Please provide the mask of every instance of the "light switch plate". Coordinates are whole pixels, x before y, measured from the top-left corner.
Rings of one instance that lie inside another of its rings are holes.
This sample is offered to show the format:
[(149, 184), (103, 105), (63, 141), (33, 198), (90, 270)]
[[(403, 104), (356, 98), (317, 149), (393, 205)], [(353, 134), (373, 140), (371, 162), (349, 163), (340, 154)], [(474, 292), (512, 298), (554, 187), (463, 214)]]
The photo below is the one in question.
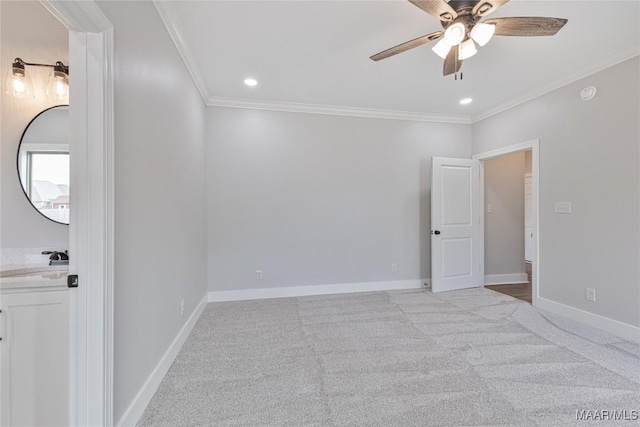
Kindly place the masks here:
[(493, 206), (492, 204), (488, 204), (487, 207), (487, 212), (489, 213), (493, 213)]
[(571, 214), (572, 212), (572, 207), (571, 202), (555, 202), (554, 205), (554, 212), (557, 214)]

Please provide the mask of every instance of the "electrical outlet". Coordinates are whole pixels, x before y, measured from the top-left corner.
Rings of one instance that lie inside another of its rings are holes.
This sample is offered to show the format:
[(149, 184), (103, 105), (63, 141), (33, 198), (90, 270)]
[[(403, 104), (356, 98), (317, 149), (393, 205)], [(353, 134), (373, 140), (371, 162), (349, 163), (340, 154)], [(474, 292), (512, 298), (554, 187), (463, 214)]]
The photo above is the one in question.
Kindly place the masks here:
[(182, 315), (184, 315), (185, 303), (184, 299), (181, 300), (180, 313)]
[(256, 270), (256, 278), (257, 280), (261, 280), (263, 277), (263, 275), (262, 270)]
[(395, 263), (391, 265), (391, 272), (396, 273), (397, 271), (397, 263), (396, 265)]
[(590, 288), (586, 288), (586, 299), (590, 301), (595, 302), (596, 300), (596, 293), (595, 289)]

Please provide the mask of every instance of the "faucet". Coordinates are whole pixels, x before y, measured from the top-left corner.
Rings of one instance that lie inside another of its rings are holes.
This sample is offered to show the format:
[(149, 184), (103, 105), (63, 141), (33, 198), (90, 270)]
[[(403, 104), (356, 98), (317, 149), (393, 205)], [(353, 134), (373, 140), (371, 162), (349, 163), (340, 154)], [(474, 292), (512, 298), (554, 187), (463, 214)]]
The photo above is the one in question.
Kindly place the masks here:
[(49, 265), (69, 265), (69, 260), (68, 251), (65, 250), (64, 252), (60, 251), (43, 251), (42, 254), (45, 255), (50, 255), (49, 260)]

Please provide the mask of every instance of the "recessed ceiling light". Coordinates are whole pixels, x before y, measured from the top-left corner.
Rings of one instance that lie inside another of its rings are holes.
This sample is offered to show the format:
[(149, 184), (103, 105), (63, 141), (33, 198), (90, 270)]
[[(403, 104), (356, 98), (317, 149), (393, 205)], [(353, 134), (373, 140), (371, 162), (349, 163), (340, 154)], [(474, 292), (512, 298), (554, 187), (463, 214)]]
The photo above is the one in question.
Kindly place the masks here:
[(461, 105), (466, 105), (471, 103), (472, 101), (472, 99), (470, 98), (464, 98), (466, 99), (462, 99), (460, 102)]
[(250, 78), (248, 78), (244, 80), (245, 85), (250, 86), (252, 87), (257, 85), (258, 84), (257, 80)]

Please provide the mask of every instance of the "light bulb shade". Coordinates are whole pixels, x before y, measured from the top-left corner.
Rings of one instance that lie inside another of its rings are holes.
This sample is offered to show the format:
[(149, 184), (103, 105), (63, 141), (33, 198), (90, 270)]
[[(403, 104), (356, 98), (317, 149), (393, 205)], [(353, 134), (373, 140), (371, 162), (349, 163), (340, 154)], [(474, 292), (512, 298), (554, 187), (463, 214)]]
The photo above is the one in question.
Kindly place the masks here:
[(18, 98), (25, 99), (34, 99), (34, 92), (32, 83), (30, 77), (25, 72), (24, 68), (13, 67), (8, 71), (5, 87), (5, 94)]
[(470, 37), (481, 46), (486, 45), (490, 41), (493, 36), (495, 32), (495, 25), (492, 24), (478, 23), (473, 28), (470, 33)]
[(48, 97), (58, 101), (67, 101), (69, 94), (69, 86), (68, 75), (62, 72), (56, 71), (55, 70), (50, 73), (48, 80), (46, 92)]
[(445, 32), (444, 36), (444, 40), (449, 46), (453, 47), (459, 45), (464, 39), (466, 34), (466, 30), (465, 25), (459, 22), (449, 26)]
[(464, 60), (469, 58), (473, 56), (477, 53), (477, 49), (473, 40), (469, 39), (468, 40), (459, 45), (459, 58), (460, 60)]
[(444, 40), (440, 40), (432, 49), (437, 55), (444, 59), (447, 57), (451, 48)]

